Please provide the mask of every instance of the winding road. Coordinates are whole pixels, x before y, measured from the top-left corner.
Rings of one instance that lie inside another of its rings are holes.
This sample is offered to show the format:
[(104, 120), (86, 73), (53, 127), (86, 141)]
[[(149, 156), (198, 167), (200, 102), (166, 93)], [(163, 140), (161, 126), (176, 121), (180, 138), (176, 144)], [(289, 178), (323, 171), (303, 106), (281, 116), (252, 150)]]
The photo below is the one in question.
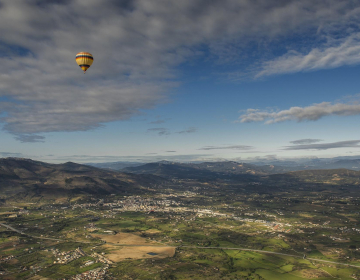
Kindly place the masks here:
[[(11, 226), (3, 223), (0, 223), (0, 225), (5, 227), (8, 228), (8, 229), (26, 236), (33, 238), (49, 240), (58, 241), (68, 241), (70, 240), (60, 239), (46, 237), (36, 236), (30, 235)], [(89, 242), (81, 242), (81, 240), (80, 243), (91, 243)], [(79, 241), (75, 241), (78, 242), (79, 242)]]
[[(262, 253), (269, 254), (280, 255), (298, 258), (303, 258), (303, 256), (288, 254), (276, 252), (262, 250), (250, 249), (246, 248), (226, 247), (206, 247), (192, 246), (188, 246), (184, 245), (186, 246), (179, 246), (179, 248), (185, 248), (204, 249), (215, 249), (230, 250), (249, 251)], [(319, 262), (323, 262), (332, 264), (343, 265), (347, 266), (352, 267), (360, 268), (360, 265), (355, 265), (337, 262), (325, 260), (320, 259), (310, 258), (307, 257), (306, 259)]]

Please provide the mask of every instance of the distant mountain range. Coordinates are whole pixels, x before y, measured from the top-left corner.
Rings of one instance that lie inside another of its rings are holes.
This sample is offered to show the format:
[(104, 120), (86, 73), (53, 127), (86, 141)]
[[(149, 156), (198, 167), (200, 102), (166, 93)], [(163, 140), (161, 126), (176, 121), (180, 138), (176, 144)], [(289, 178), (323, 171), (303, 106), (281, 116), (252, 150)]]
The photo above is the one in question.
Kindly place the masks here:
[[(222, 172), (236, 174), (274, 174), (292, 171), (322, 169), (334, 169), (343, 168), (357, 171), (360, 170), (360, 157), (337, 157), (335, 158), (323, 158), (307, 159), (285, 160), (263, 160), (248, 162), (241, 162), (229, 161), (213, 162), (191, 163), (186, 163), (162, 161), (155, 163), (123, 162), (90, 163), (86, 164), (94, 167), (117, 171), (122, 170), (137, 173), (145, 173), (147, 169), (152, 170), (157, 164), (172, 164), (183, 168), (187, 167), (206, 170), (214, 172)], [(149, 173), (155, 173), (153, 170)], [(141, 171), (142, 168), (144, 172)]]
[(360, 160), (354, 159), (344, 159), (326, 163), (322, 162), (313, 169), (309, 165), (293, 166), (258, 165), (246, 163), (240, 163), (232, 161), (222, 162), (183, 163), (164, 161), (153, 163), (148, 163), (143, 165), (123, 168), (121, 171), (129, 173), (140, 174), (151, 174), (170, 179), (176, 178), (181, 179), (209, 180), (224, 179), (238, 180), (245, 182), (265, 181), (269, 180), (273, 182), (277, 180), (284, 182), (288, 181), (321, 183), (340, 184), (358, 184), (360, 181), (360, 171), (346, 169), (346, 167), (355, 167), (360, 164)]
[(262, 175), (281, 173), (288, 171), (285, 168), (272, 166), (257, 166), (255, 165), (230, 161), (226, 162), (206, 162), (197, 164), (189, 163), (182, 163), (162, 161), (162, 162), (144, 164), (144, 165), (133, 167), (128, 167), (121, 170), (123, 171), (138, 174), (152, 174), (164, 177), (190, 178), (194, 179), (205, 178), (211, 179), (216, 178), (226, 178), (232, 175), (232, 177), (242, 175), (242, 178), (251, 177)]
[(253, 161), (250, 163), (257, 165), (268, 165), (281, 166), (293, 169), (293, 171), (301, 170), (318, 169), (331, 169), (344, 168), (354, 170), (360, 170), (360, 156), (342, 156), (344, 157), (326, 158), (304, 158), (289, 160), (277, 160), (279, 159), (271, 160), (272, 159), (266, 160)]
[(134, 167), (139, 166), (144, 164), (145, 163), (131, 162), (106, 162), (104, 163), (86, 163), (86, 165), (88, 165), (99, 168), (118, 171), (124, 168), (129, 167)]
[(0, 198), (13, 196), (30, 198), (34, 196), (37, 197), (55, 197), (59, 195), (64, 196), (70, 196), (76, 194), (92, 194), (131, 193), (135, 193), (154, 184), (164, 181), (164, 179), (151, 175), (142, 175), (130, 174), (119, 172), (108, 171), (90, 166), (69, 162), (62, 164), (51, 164), (28, 159), (14, 158), (0, 158)]
[[(55, 199), (59, 197), (71, 197), (79, 195), (94, 195), (121, 194), (132, 195), (147, 192), (149, 188), (154, 188), (160, 185), (165, 185), (171, 179), (189, 179), (203, 181), (221, 180), (248, 183), (258, 182), (265, 186), (269, 184), (273, 186), (280, 184), (287, 186), (291, 184), (312, 183), (339, 185), (349, 185), (356, 186), (360, 184), (360, 171), (344, 169), (335, 169), (327, 170), (323, 169), (313, 170), (290, 171), (283, 167), (270, 165), (259, 166), (251, 164), (234, 162), (206, 162), (197, 164), (191, 163), (159, 162), (123, 168), (121, 172), (101, 169), (96, 167), (69, 162), (62, 164), (52, 164), (20, 158), (0, 158), (0, 199), (32, 200), (49, 199)], [(357, 161), (341, 160), (334, 162), (332, 166), (348, 164), (352, 165), (358, 163)]]
[(360, 171), (356, 171), (347, 169), (322, 169), (320, 170), (310, 170), (296, 171), (290, 172), (283, 174), (274, 174), (266, 177), (269, 181), (276, 182), (292, 182), (294, 181), (302, 183), (315, 183), (337, 185), (345, 185), (360, 186)]

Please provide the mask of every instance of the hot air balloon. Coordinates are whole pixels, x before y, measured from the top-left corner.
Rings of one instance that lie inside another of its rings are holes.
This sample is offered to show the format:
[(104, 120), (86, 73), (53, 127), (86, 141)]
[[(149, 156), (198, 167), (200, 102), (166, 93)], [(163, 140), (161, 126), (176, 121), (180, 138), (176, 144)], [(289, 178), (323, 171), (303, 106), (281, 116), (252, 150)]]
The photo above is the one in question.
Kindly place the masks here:
[(80, 52), (76, 54), (76, 62), (84, 72), (85, 75), (86, 70), (91, 66), (93, 62), (93, 58), (92, 54), (91, 54), (87, 52)]

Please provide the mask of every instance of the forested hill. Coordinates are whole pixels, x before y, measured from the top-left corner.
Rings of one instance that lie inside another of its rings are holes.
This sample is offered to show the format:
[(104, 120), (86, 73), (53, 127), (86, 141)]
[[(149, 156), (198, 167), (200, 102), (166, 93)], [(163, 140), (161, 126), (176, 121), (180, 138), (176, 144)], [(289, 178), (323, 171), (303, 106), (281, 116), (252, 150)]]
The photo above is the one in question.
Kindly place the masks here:
[(28, 159), (14, 158), (2, 158), (0, 161), (0, 189), (2, 198), (16, 195), (37, 196), (69, 195), (78, 194), (100, 194), (123, 193), (135, 193), (152, 185), (164, 181), (164, 179), (153, 175), (140, 175), (109, 171), (89, 166), (69, 162), (62, 164), (51, 164)]

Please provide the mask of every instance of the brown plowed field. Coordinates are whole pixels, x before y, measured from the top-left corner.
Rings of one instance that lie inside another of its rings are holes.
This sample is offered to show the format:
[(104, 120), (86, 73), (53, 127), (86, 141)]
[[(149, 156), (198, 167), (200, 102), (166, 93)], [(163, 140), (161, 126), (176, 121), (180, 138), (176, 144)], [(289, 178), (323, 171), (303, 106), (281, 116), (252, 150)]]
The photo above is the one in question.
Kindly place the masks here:
[[(107, 253), (105, 257), (114, 262), (118, 262), (127, 259), (159, 258), (163, 258), (170, 257), (174, 256), (175, 252), (175, 247), (167, 246), (158, 243), (141, 237), (137, 235), (129, 233), (119, 233), (115, 235), (107, 235), (93, 234), (92, 236), (100, 238), (108, 243), (102, 246), (111, 252)], [(147, 253), (154, 253), (157, 255), (151, 255)]]

